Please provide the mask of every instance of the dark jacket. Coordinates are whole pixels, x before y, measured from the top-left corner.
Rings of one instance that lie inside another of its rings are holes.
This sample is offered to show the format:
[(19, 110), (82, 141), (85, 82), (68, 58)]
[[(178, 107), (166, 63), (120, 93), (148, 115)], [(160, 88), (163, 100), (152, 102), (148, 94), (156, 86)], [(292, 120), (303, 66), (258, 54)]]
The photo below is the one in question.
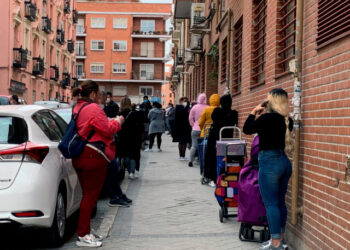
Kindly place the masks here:
[[(215, 108), (212, 114), (212, 118), (213, 122), (209, 135), (208, 139), (208, 143), (206, 155), (206, 159), (204, 169), (204, 176), (216, 182), (217, 175), (216, 170), (217, 161), (216, 163), (216, 142), (219, 138), (220, 128), (227, 126), (237, 126), (238, 122), (238, 112), (231, 109), (232, 103), (232, 99), (230, 95), (225, 95), (220, 98), (220, 102), (221, 106), (220, 108)], [(228, 138), (233, 136), (232, 131), (227, 131), (223, 134), (224, 138)]]
[(110, 102), (110, 103), (104, 106), (104, 112), (106, 113), (107, 117), (112, 118), (116, 117), (119, 112), (119, 108), (118, 104), (113, 101)]
[(117, 135), (117, 149), (116, 153), (118, 157), (129, 157), (139, 161), (140, 157), (140, 152), (142, 140), (142, 135), (144, 127), (144, 118), (142, 112), (126, 110), (118, 113), (125, 118), (125, 122), (123, 123), (121, 131)]
[(174, 128), (172, 132), (173, 140), (173, 142), (188, 143), (192, 142), (191, 141), (191, 127), (189, 123), (189, 107), (186, 107), (186, 108), (182, 105), (176, 105), (175, 112), (175, 119)]
[(141, 110), (144, 114), (145, 118), (145, 123), (149, 123), (150, 122), (148, 118), (148, 114), (149, 112), (152, 108), (152, 106), (150, 102), (148, 100), (147, 102), (143, 102), (140, 106), (140, 112)]

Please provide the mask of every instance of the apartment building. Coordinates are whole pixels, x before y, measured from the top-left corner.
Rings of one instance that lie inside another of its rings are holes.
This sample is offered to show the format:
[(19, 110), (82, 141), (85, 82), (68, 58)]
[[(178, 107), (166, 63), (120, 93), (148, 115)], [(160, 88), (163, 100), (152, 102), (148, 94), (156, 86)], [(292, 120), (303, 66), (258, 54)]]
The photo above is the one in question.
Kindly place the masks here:
[(161, 101), (161, 84), (166, 83), (164, 68), (167, 61), (171, 60), (171, 56), (166, 54), (165, 47), (165, 42), (171, 39), (170, 33), (166, 31), (166, 20), (171, 17), (171, 4), (157, 4), (141, 3), (137, 1), (78, 1), (79, 19), (78, 17), (76, 49), (77, 53), (77, 75), (80, 82), (90, 79), (98, 82), (102, 90), (111, 92), (118, 102), (123, 96), (127, 95), (136, 103), (141, 103), (144, 95), (149, 95), (151, 101)]
[(162, 85), (162, 99), (161, 104), (162, 104), (164, 108), (168, 106), (169, 103), (173, 103), (174, 104), (175, 97), (173, 89), (173, 83), (171, 82), (171, 78), (173, 67), (173, 65), (171, 64), (166, 64), (165, 67), (165, 75), (166, 80), (165, 84)]
[[(288, 240), (295, 249), (350, 249), (350, 234), (348, 230), (350, 226), (350, 159), (350, 122), (349, 115), (350, 107), (350, 26), (349, 22), (350, 6), (349, 1), (254, 0), (250, 1), (236, 0), (193, 1), (175, 0), (175, 4), (173, 40), (176, 51), (174, 59), (175, 63), (172, 79), (177, 95), (188, 96), (194, 101), (199, 92), (224, 94), (229, 92), (233, 98), (233, 108), (239, 112), (239, 127), (243, 126), (244, 121), (253, 107), (262, 102), (270, 89), (280, 86), (289, 92), (293, 114), (297, 122), (295, 133), (300, 133), (300, 145), (296, 145), (300, 152), (294, 151), (294, 174), (297, 178), (290, 182), (290, 188), (287, 195), (289, 214), (287, 232)], [(253, 137), (243, 136), (250, 143)], [(301, 25), (300, 31), (296, 33), (297, 24)], [(299, 45), (297, 36), (301, 36)], [(292, 191), (293, 185), (297, 189)]]
[(57, 100), (65, 102), (70, 102), (71, 98), (71, 87), (78, 83), (75, 80), (75, 58), (74, 54), (75, 24), (78, 21), (77, 16), (75, 0), (15, 0), (11, 1), (0, 1), (1, 26), (0, 47), (1, 58), (0, 59), (0, 94), (9, 95), (17, 94), (21, 98), (27, 103), (32, 103), (39, 100)]

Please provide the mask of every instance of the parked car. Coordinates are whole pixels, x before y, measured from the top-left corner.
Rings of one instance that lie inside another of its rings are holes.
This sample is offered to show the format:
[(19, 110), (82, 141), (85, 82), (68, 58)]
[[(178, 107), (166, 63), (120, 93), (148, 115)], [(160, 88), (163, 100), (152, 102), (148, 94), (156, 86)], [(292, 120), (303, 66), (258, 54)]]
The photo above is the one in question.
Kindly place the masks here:
[(30, 105), (22, 106), (15, 105), (11, 106), (0, 106), (0, 201), (0, 222), (1, 226), (8, 225), (39, 227), (45, 228), (46, 238), (55, 246), (60, 246), (63, 242), (65, 234), (66, 219), (79, 209), (82, 194), (77, 175), (70, 160), (63, 157), (57, 147), (59, 142), (62, 137), (67, 125), (65, 121), (53, 111), (37, 105)]
[(60, 108), (56, 109), (52, 109), (59, 115), (68, 123), (71, 121), (72, 113), (72, 108)]
[(47, 108), (53, 108), (51, 109), (58, 108), (67, 108), (71, 106), (67, 103), (63, 103), (55, 101), (38, 101), (34, 102), (35, 105), (39, 105)]

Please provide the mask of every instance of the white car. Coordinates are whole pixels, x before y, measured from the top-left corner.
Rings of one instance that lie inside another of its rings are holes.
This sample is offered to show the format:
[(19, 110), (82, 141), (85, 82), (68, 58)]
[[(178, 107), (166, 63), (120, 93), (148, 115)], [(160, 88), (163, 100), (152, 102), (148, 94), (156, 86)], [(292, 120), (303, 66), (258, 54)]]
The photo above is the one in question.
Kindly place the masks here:
[(59, 246), (63, 243), (65, 233), (66, 219), (79, 209), (82, 194), (77, 175), (72, 166), (71, 160), (65, 159), (57, 148), (59, 142), (62, 137), (67, 125), (65, 121), (53, 111), (40, 106), (32, 105), (21, 106), (15, 105), (0, 106), (0, 224), (4, 226), (13, 224), (15, 225), (47, 228), (47, 236), (52, 245)]

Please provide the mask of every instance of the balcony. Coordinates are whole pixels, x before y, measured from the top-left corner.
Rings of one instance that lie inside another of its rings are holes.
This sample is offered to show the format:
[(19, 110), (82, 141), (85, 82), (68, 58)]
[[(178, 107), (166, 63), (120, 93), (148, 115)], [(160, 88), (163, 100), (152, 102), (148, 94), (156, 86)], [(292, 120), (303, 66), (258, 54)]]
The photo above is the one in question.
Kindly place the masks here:
[(25, 16), (28, 20), (32, 21), (32, 22), (36, 20), (37, 14), (37, 8), (35, 4), (30, 1), (25, 1)]
[(42, 17), (42, 29), (45, 33), (50, 34), (52, 30), (51, 29), (51, 19), (50, 19), (47, 17)]
[(86, 51), (84, 47), (77, 46), (76, 49), (76, 59), (86, 59)]
[(63, 29), (58, 28), (57, 31), (57, 35), (56, 40), (59, 44), (64, 45), (65, 41), (65, 34)]
[(173, 75), (172, 78), (171, 82), (172, 81), (174, 83), (178, 83), (179, 81), (179, 76), (177, 75)]
[(162, 82), (164, 81), (163, 72), (161, 71), (149, 72), (140, 70), (136, 70), (131, 72), (131, 80), (149, 81), (158, 81)]
[(13, 59), (13, 67), (18, 68), (26, 68), (27, 64), (27, 60), (28, 50), (20, 48), (13, 48), (13, 54), (14, 52)]
[(71, 10), (70, 7), (70, 1), (68, 0), (66, 1), (65, 2), (64, 9), (64, 13), (67, 14), (69, 14)]
[(83, 25), (77, 25), (76, 28), (76, 36), (79, 37), (86, 37), (86, 33), (85, 28)]
[(67, 43), (67, 49), (70, 53), (74, 53), (74, 46), (75, 48), (74, 41), (72, 40), (68, 40)]
[(136, 30), (134, 30), (131, 36), (133, 38), (145, 38), (158, 39), (161, 41), (166, 41), (171, 39), (172, 37), (171, 32), (163, 31), (151, 31), (147, 32)]
[(70, 73), (66, 72), (64, 72), (62, 76), (61, 87), (65, 89), (66, 87), (70, 86), (71, 78)]
[(54, 66), (50, 66), (50, 80), (57, 81), (59, 80), (59, 69), (56, 65)]
[(79, 14), (77, 10), (74, 9), (73, 12), (73, 23), (78, 23), (78, 14)]
[(137, 60), (148, 61), (146, 60), (153, 61), (163, 61), (167, 58), (164, 57), (164, 50), (141, 50), (137, 51), (133, 51), (132, 54), (131, 60)]
[(44, 60), (42, 58), (38, 57), (33, 57), (33, 69), (32, 74), (35, 75), (43, 75), (44, 73)]

